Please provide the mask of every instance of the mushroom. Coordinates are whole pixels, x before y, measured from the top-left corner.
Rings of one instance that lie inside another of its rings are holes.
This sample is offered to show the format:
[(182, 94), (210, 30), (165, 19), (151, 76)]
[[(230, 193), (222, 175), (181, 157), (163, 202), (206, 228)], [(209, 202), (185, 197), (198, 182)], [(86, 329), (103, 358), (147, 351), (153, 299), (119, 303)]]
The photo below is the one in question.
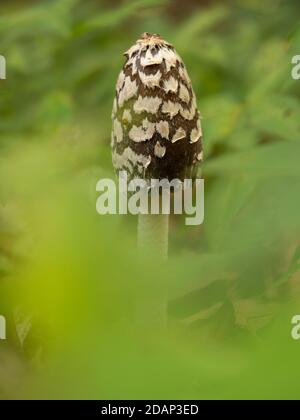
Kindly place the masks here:
[[(142, 178), (151, 186), (151, 180), (161, 180), (166, 179), (170, 181), (177, 179), (183, 182), (186, 179), (195, 179), (197, 172), (197, 166), (203, 159), (202, 142), (202, 132), (196, 98), (185, 65), (171, 44), (163, 40), (162, 36), (145, 33), (125, 54), (126, 60), (117, 82), (112, 115), (113, 124), (112, 137), (112, 150), (113, 164), (117, 173), (127, 171), (128, 181), (138, 178)], [(161, 255), (167, 256), (168, 242), (168, 230), (169, 216), (165, 214), (139, 214), (138, 241), (141, 246), (147, 247), (151, 246)]]

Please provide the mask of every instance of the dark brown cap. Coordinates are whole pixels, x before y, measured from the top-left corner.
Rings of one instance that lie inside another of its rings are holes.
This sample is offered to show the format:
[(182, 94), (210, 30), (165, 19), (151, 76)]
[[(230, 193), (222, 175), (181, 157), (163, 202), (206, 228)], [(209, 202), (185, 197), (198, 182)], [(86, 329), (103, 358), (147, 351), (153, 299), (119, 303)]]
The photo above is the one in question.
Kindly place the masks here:
[(113, 163), (116, 171), (127, 171), (129, 180), (134, 178), (153, 179), (178, 179), (195, 178), (197, 171), (197, 165), (203, 160), (202, 141), (202, 132), (196, 98), (185, 66), (172, 45), (164, 41), (160, 35), (146, 33), (125, 53), (126, 62), (118, 78), (112, 116), (113, 121), (112, 142)]

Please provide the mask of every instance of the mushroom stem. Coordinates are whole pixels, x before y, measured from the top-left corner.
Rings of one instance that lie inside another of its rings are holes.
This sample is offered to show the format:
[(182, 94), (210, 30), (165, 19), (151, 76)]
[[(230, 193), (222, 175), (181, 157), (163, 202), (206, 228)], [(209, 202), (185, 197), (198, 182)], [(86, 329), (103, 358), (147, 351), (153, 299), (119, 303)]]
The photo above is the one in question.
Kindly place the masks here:
[(156, 255), (163, 259), (167, 259), (168, 255), (168, 247), (169, 225), (169, 214), (140, 214), (138, 220), (138, 248), (144, 251), (148, 251), (155, 255)]
[[(169, 214), (140, 214), (138, 218), (138, 248), (145, 254), (154, 256), (158, 262), (166, 260), (168, 255)], [(167, 313), (168, 303), (167, 282), (163, 277), (162, 279), (154, 280), (152, 293), (147, 292), (147, 296), (144, 296), (144, 292), (145, 288), (143, 287), (143, 298), (138, 302), (138, 318), (144, 327), (147, 326), (152, 326), (158, 331), (165, 331), (167, 324)]]

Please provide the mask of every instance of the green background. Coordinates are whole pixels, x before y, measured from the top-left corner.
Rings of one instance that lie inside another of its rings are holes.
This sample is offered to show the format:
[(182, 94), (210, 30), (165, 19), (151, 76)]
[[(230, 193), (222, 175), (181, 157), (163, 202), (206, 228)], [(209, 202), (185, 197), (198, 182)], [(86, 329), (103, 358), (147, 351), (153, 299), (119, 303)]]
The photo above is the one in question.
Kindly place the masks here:
[[(7, 59), (7, 80), (0, 80), (0, 313), (7, 317), (9, 340), (0, 343), (0, 397), (8, 398), (180, 399), (252, 398), (299, 399), (299, 363), (300, 343), (291, 339), (291, 318), (300, 311), (299, 240), (300, 142), (300, 82), (291, 79), (292, 57), (300, 52), (300, 3), (296, 0), (232, 0), (226, 1), (166, 0), (110, 1), (88, 0), (15, 1), (2, 0), (0, 7), (0, 53)], [(181, 217), (172, 218), (169, 261), (158, 264), (154, 258), (140, 255), (136, 249), (136, 219), (131, 216), (98, 216), (95, 210), (97, 196), (95, 186), (98, 179), (113, 176), (110, 147), (111, 111), (116, 80), (124, 61), (123, 54), (144, 31), (160, 34), (175, 46), (187, 66), (198, 100), (204, 133), (205, 161), (202, 171), (206, 183), (205, 224), (199, 227), (186, 227)], [(169, 284), (169, 327), (167, 331), (136, 325), (135, 305), (160, 301), (164, 282)]]

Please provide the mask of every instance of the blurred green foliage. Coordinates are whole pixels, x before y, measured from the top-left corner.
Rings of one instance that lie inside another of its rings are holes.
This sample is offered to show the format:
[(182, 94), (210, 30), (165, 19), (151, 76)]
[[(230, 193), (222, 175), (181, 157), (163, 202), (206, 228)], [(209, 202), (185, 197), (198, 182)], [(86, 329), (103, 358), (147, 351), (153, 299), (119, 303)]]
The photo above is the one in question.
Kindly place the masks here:
[[(27, 2), (6, 0), (0, 4), (0, 53), (7, 58), (7, 80), (0, 82), (0, 311), (8, 316), (11, 340), (5, 346), (0, 343), (0, 397), (40, 398), (300, 398), (298, 386), (300, 371), (297, 361), (299, 344), (290, 339), (291, 317), (300, 310), (299, 243), (300, 82), (291, 78), (291, 57), (300, 53), (300, 6), (298, 0), (231, 0), (224, 4), (218, 1), (142, 0), (138, 1), (62, 0)], [(137, 254), (135, 243), (135, 218), (97, 216), (95, 185), (100, 177), (113, 176), (110, 153), (110, 116), (116, 79), (123, 63), (122, 53), (145, 31), (161, 34), (174, 45), (186, 63), (199, 101), (205, 138), (206, 220), (201, 228), (187, 228), (179, 217), (171, 223), (171, 249), (169, 261), (160, 267), (151, 259)], [(170, 327), (167, 337), (155, 329), (141, 330), (133, 323), (135, 302), (160, 297), (162, 279), (168, 282), (170, 290)], [(16, 306), (34, 317), (33, 325), (22, 346), (14, 328), (13, 313)]]

